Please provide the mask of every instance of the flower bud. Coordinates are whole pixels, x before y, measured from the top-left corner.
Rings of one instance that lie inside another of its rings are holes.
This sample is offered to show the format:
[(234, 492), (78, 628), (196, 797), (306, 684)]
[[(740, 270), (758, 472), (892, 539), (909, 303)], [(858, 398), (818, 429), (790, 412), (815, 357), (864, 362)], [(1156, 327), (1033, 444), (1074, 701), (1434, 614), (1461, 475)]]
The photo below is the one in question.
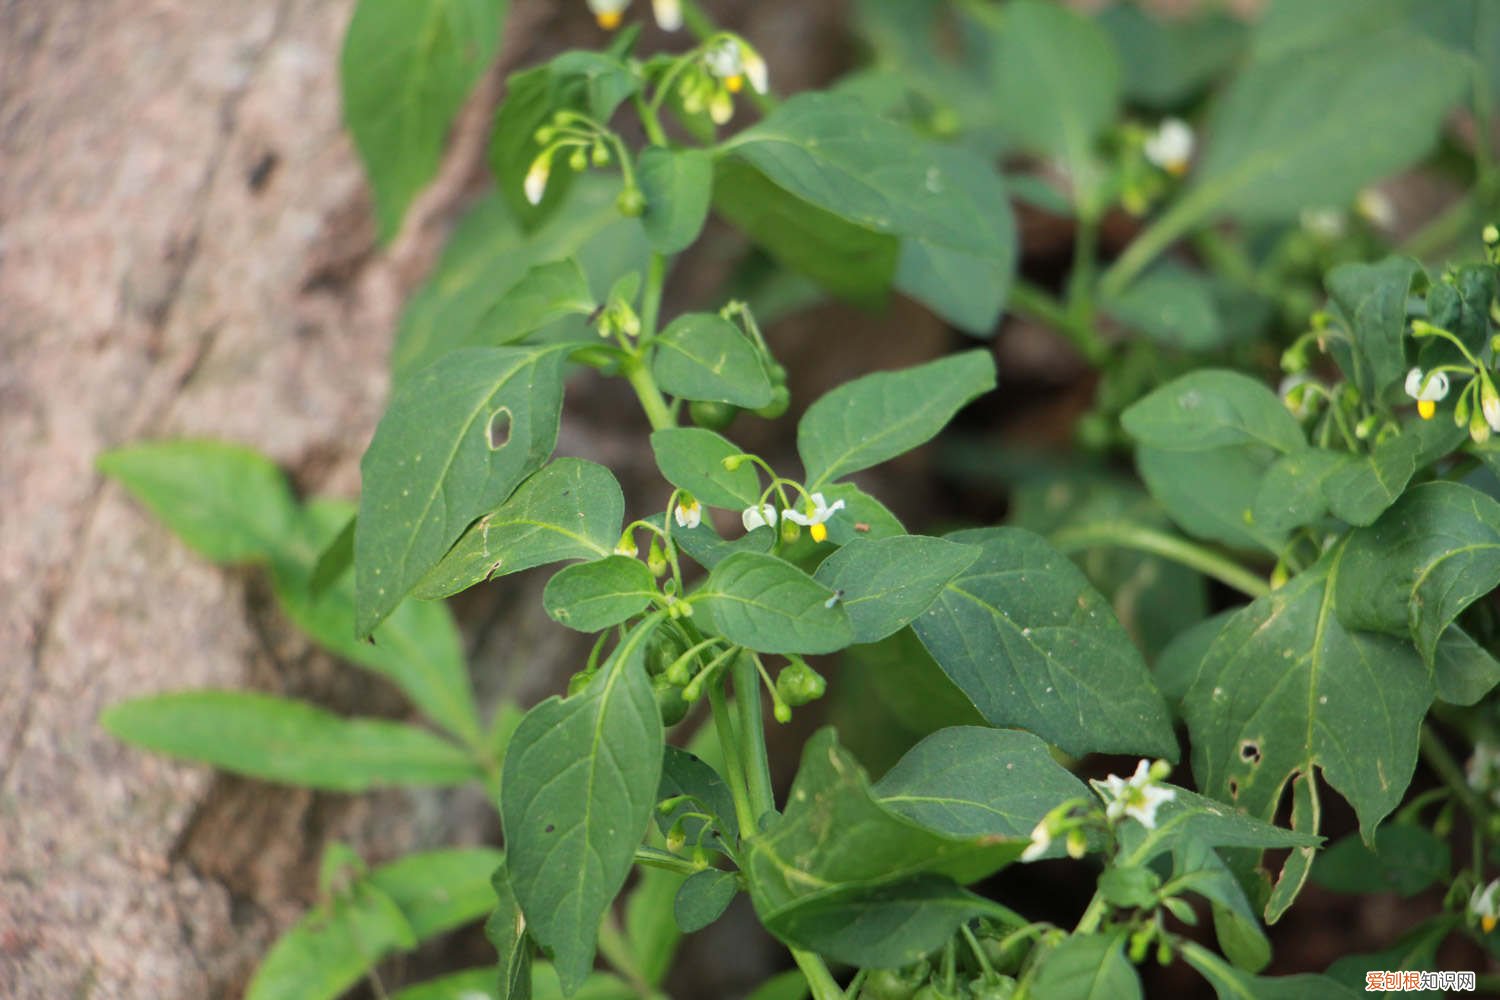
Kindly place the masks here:
[(1471, 439), (1475, 444), (1482, 445), (1487, 442), (1491, 434), (1491, 427), (1486, 421), (1481, 410), (1476, 408), (1471, 415), (1469, 423), (1469, 432)]
[(582, 172), (588, 168), (588, 155), (582, 147), (578, 147), (570, 154), (569, 161), (569, 168), (575, 172)]
[(776, 680), (776, 691), (779, 697), (789, 705), (795, 707), (807, 704), (822, 697), (826, 690), (826, 680), (801, 659), (795, 659), (780, 671)]
[(661, 578), (668, 572), (669, 565), (659, 541), (653, 538), (648, 549), (647, 566), (654, 577)]

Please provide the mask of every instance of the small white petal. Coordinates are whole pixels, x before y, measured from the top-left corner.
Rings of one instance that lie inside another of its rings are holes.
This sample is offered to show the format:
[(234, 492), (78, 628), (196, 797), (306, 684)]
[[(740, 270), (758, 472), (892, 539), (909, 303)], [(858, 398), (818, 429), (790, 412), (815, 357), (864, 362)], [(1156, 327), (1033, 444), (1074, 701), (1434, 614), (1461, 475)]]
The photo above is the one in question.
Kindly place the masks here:
[(667, 31), (676, 31), (682, 26), (683, 20), (681, 5), (679, 0), (653, 0), (653, 10), (656, 22), (661, 29)]
[(808, 526), (817, 523), (811, 516), (802, 513), (794, 509), (786, 509), (782, 511), (782, 518), (803, 526)]
[(765, 94), (768, 90), (768, 71), (766, 63), (757, 53), (748, 50), (744, 53), (743, 66), (745, 75), (754, 90), (758, 93)]
[(1157, 130), (1145, 143), (1144, 152), (1148, 160), (1159, 168), (1175, 173), (1181, 173), (1190, 162), (1194, 151), (1195, 141), (1193, 130), (1182, 119), (1168, 118), (1161, 122)]
[(775, 508), (769, 504), (765, 504), (758, 507), (748, 507), (742, 513), (742, 523), (747, 533), (760, 527), (774, 526), (778, 520)]
[(525, 195), (529, 203), (534, 205), (539, 204), (543, 197), (547, 186), (550, 169), (550, 158), (544, 154), (533, 162), (525, 178), (523, 186)]
[(1418, 398), (1420, 393), (1423, 376), (1422, 370), (1418, 367), (1413, 367), (1407, 374), (1404, 387), (1408, 396), (1414, 399)]
[(1481, 391), (1481, 407), (1485, 420), (1493, 431), (1500, 432), (1500, 394)]

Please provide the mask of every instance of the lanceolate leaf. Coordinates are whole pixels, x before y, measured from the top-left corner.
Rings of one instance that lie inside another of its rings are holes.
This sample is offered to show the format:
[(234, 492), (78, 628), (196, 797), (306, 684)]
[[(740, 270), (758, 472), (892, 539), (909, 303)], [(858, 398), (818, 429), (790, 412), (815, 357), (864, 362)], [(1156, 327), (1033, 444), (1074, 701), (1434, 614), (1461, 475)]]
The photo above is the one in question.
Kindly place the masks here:
[(1405, 346), (1406, 303), (1412, 280), (1421, 267), (1410, 258), (1392, 257), (1375, 264), (1351, 263), (1339, 266), (1328, 273), (1326, 280), (1329, 293), (1349, 328), (1353, 344), (1335, 339), (1330, 341), (1330, 349), (1345, 373), (1367, 398), (1376, 398), (1406, 372)]
[(765, 653), (831, 653), (849, 645), (855, 640), (847, 613), (838, 604), (834, 592), (782, 558), (750, 552), (737, 552), (716, 565), (703, 589), (691, 596), (695, 610), (705, 617), (704, 627), (734, 643)]
[(689, 313), (674, 319), (657, 337), (653, 371), (663, 392), (689, 399), (719, 401), (746, 407), (763, 406), (771, 400), (772, 388), (758, 352), (745, 335), (730, 321), (711, 313)]
[(100, 723), (117, 738), (158, 752), (213, 765), (248, 777), (332, 791), (355, 792), (386, 785), (455, 785), (482, 778), (480, 766), (464, 749), (426, 730), (399, 723), (373, 719), (347, 719), (302, 702), (252, 692), (198, 691), (151, 696), (117, 704), (103, 712)]
[(713, 161), (709, 153), (698, 149), (669, 150), (653, 146), (641, 154), (638, 166), (638, 182), (646, 201), (641, 221), (647, 237), (659, 253), (674, 254), (684, 250), (696, 240), (706, 220), (712, 191)]
[(653, 616), (630, 633), (585, 690), (565, 700), (550, 698), (529, 711), (513, 736), (505, 759), (500, 807), (505, 832), (511, 881), (533, 938), (553, 955), (566, 994), (577, 990), (593, 966), (599, 920), (628, 877), (634, 853), (650, 823), (661, 770), (663, 738), (660, 716), (644, 664), (646, 641), (660, 619)]
[(747, 460), (731, 471), (722, 464), (725, 458), (742, 454), (742, 449), (715, 432), (700, 428), (670, 428), (652, 432), (651, 444), (660, 472), (669, 482), (688, 491), (702, 503), (716, 507), (742, 509), (757, 505), (761, 497), (761, 484), (754, 465)]
[(1076, 567), (1039, 537), (1021, 528), (995, 528), (956, 532), (947, 539), (981, 548), (977, 561), (947, 585), (937, 602), (912, 626), (936, 661), (993, 725), (1023, 727), (1072, 754), (1103, 752), (1152, 754), (1174, 759), (1178, 753), (1166, 706), (1140, 656), (1104, 600)]
[(507, 0), (360, 0), (345, 38), (341, 64), (344, 115), (374, 188), (381, 240), (394, 236), (410, 201), (435, 174), (451, 122), (497, 46)]
[(899, 371), (874, 373), (845, 384), (824, 395), (807, 410), (798, 426), (798, 450), (805, 466), (810, 490), (907, 452), (937, 435), (962, 406), (995, 386), (995, 364), (987, 351), (974, 350)]
[(361, 463), (363, 486), (355, 544), (358, 636), (368, 635), (442, 557), (476, 517), (504, 499), (549, 457), (556, 440), (562, 397), (562, 366), (571, 345), (543, 347), (475, 348), (450, 353), (398, 388)]
[(471, 525), (442, 559), (417, 583), (412, 595), (426, 600), (446, 597), (488, 579), (567, 559), (597, 559), (610, 555), (620, 535), (624, 509), (623, 493), (611, 472), (601, 465), (575, 458), (559, 458), (527, 478), (506, 501)]
[(1431, 673), (1408, 643), (1382, 635), (1347, 630), (1335, 612), (1335, 599), (1347, 571), (1348, 544), (1343, 542), (1286, 585), (1233, 615), (1213, 642), (1184, 701), (1184, 711), (1193, 740), (1195, 776), (1207, 792), (1264, 820), (1273, 816), (1289, 779), (1299, 774), (1311, 780), (1314, 767), (1355, 807), (1365, 839), (1401, 800), (1415, 766), (1419, 728), (1434, 693)]

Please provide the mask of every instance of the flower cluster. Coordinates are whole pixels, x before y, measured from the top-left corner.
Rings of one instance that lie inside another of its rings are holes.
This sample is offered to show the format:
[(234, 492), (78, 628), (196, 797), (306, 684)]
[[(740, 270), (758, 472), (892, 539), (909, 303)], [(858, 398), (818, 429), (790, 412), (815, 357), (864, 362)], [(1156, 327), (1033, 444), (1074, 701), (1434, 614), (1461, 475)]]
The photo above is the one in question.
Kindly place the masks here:
[[(587, 0), (587, 4), (600, 27), (606, 30), (613, 30), (619, 27), (623, 19), (624, 11), (630, 4), (630, 0)], [(683, 25), (683, 15), (680, 0), (652, 0), (653, 13), (658, 26), (664, 31), (676, 31)]]
[[(1462, 388), (1454, 415), (1455, 422), (1460, 426), (1467, 426), (1472, 440), (1479, 445), (1485, 443), (1493, 432), (1500, 432), (1500, 395), (1488, 371), (1483, 366), (1476, 366), (1473, 370), (1474, 377)], [(1419, 415), (1423, 419), (1430, 419), (1436, 414), (1436, 404), (1446, 398), (1450, 389), (1448, 374), (1442, 369), (1434, 369), (1426, 372), (1415, 366), (1408, 372), (1405, 382), (1405, 390), (1408, 396), (1416, 400)], [(1449, 365), (1450, 370), (1464, 370)]]
[(714, 124), (723, 125), (733, 116), (733, 95), (742, 91), (746, 83), (757, 93), (763, 94), (768, 91), (768, 73), (766, 63), (755, 49), (738, 36), (722, 34), (706, 42), (697, 58), (684, 66), (678, 89), (684, 111), (693, 115), (706, 110)]
[[(780, 516), (782, 520), (806, 527), (815, 542), (824, 542), (828, 536), (826, 524), (833, 515), (845, 507), (845, 501), (841, 499), (830, 505), (822, 493), (818, 492), (810, 495), (803, 511), (790, 508), (781, 511)], [(742, 522), (747, 532), (766, 526), (774, 527), (778, 520), (778, 513), (772, 504), (761, 504), (744, 509), (742, 513)]]
[(1500, 922), (1500, 879), (1496, 879), (1483, 886), (1476, 886), (1468, 902), (1469, 913), (1478, 920), (1483, 932), (1489, 934)]
[(1161, 122), (1155, 132), (1146, 139), (1143, 149), (1146, 159), (1155, 166), (1169, 174), (1179, 177), (1186, 173), (1191, 163), (1195, 145), (1195, 136), (1191, 127), (1181, 119), (1170, 117)]

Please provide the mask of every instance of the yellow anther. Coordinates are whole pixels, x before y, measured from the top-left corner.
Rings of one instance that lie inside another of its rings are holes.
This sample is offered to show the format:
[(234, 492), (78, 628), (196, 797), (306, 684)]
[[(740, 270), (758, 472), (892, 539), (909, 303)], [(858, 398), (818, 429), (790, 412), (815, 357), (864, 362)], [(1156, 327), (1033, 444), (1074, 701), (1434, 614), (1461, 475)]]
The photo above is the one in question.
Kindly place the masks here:
[(602, 12), (596, 15), (596, 19), (599, 27), (607, 31), (612, 31), (619, 27), (622, 21), (623, 15), (621, 11), (612, 11)]
[(731, 93), (738, 93), (742, 90), (745, 81), (743, 74), (735, 74), (725, 79), (724, 84)]
[(1419, 416), (1424, 420), (1432, 419), (1436, 411), (1436, 402), (1432, 400), (1420, 400), (1416, 403)]
[(809, 533), (813, 541), (820, 543), (825, 541), (829, 535), (825, 524), (820, 523), (810, 525)]
[(1484, 932), (1488, 933), (1494, 930), (1498, 922), (1500, 922), (1500, 917), (1486, 915), (1481, 918), (1481, 926)]

